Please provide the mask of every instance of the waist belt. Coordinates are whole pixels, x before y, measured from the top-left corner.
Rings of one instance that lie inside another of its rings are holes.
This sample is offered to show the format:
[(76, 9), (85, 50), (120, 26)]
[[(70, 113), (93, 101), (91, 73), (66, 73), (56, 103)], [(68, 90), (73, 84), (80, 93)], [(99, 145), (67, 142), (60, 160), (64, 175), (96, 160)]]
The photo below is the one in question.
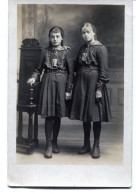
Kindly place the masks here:
[(95, 70), (98, 71), (98, 67), (96, 66), (83, 66), (81, 69), (85, 71), (91, 71)]
[(46, 73), (59, 74), (59, 75), (62, 74), (66, 74), (67, 73), (66, 70), (54, 69), (48, 69), (46, 70), (45, 71), (45, 75)]

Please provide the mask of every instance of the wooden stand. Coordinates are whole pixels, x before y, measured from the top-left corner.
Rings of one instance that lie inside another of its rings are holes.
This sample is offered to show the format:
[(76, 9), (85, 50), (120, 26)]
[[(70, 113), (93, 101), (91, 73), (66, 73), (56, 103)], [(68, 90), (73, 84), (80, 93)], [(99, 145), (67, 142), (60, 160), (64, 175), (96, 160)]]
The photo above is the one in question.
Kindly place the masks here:
[[(18, 104), (17, 109), (19, 112), (19, 119), (18, 128), (17, 145), (17, 152), (25, 153), (27, 154), (31, 154), (33, 153), (33, 149), (38, 146), (38, 137), (37, 139), (38, 133), (38, 120), (37, 109), (36, 105), (27, 105), (21, 106), (23, 105), (19, 105)], [(22, 116), (23, 112), (27, 112), (28, 114), (28, 138), (24, 138), (22, 135), (22, 124), (23, 124), (22, 120)], [(33, 114), (34, 116), (34, 125), (33, 122)]]
[[(18, 84), (18, 98), (17, 111), (19, 112), (18, 125), (18, 132), (16, 140), (16, 151), (21, 153), (32, 154), (34, 149), (34, 148), (38, 146), (38, 118), (37, 107), (39, 95), (40, 87), (40, 80), (36, 80), (39, 82), (36, 82), (34, 86), (31, 86), (27, 84), (28, 79), (31, 77), (35, 69), (37, 68), (40, 61), (41, 55), (41, 48), (39, 43), (38, 40), (34, 39), (24, 39), (22, 42), (21, 49), (20, 47), (21, 52), (20, 59), (20, 68)], [(28, 136), (29, 137), (25, 138), (22, 136), (23, 128), (23, 114), (24, 112), (28, 113)]]
[[(17, 105), (17, 109), (19, 112), (18, 132), (17, 141), (17, 152), (25, 153), (27, 154), (31, 154), (33, 153), (33, 149), (38, 146), (38, 122), (37, 105), (35, 104), (33, 104), (33, 86), (31, 86), (30, 89), (30, 104), (28, 105), (23, 105), (19, 104)], [(28, 138), (24, 138), (22, 135), (22, 126), (23, 122), (22, 115), (23, 117), (23, 112), (27, 112), (28, 114)], [(34, 124), (33, 121), (33, 114), (34, 116)]]

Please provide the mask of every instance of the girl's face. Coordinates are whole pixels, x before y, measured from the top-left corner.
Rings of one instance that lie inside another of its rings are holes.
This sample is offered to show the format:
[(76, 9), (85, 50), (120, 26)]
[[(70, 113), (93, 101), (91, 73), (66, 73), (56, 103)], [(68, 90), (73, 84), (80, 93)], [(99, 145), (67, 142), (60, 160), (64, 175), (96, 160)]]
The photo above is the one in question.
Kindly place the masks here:
[(56, 46), (60, 46), (63, 39), (60, 32), (54, 33), (53, 31), (50, 35), (50, 40), (52, 44), (52, 45), (56, 47)]
[(85, 41), (88, 42), (95, 40), (94, 39), (95, 34), (92, 28), (90, 27), (85, 27), (87, 28), (82, 28), (81, 31), (82, 36)]

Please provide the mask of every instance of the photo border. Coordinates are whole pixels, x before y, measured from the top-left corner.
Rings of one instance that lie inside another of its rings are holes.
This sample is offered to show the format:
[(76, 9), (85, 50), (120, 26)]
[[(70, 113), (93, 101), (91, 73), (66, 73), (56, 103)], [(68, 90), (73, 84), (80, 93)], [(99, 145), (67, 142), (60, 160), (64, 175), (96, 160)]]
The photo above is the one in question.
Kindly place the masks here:
[[(8, 78), (8, 185), (13, 186), (49, 187), (113, 187), (130, 187), (132, 183), (132, 165), (132, 101), (132, 77), (133, 79), (132, 72), (132, 0), (105, 0), (102, 2), (99, 0), (89, 1), (85, 0), (73, 1), (70, 0), (69, 2), (61, 0), (57, 3), (52, 0), (48, 1), (40, 0), (9, 0), (9, 55)], [(17, 86), (16, 82), (17, 78), (17, 54), (16, 50), (17, 46), (17, 4), (53, 4), (84, 4), (99, 5), (103, 4), (114, 5), (125, 5), (125, 42), (124, 46), (125, 50), (124, 55), (124, 162), (122, 166), (103, 166), (65, 165), (60, 166), (58, 165), (26, 165), (16, 164), (16, 127), (17, 115), (16, 111), (17, 93), (12, 91), (17, 91)], [(57, 174), (57, 180), (55, 179)]]

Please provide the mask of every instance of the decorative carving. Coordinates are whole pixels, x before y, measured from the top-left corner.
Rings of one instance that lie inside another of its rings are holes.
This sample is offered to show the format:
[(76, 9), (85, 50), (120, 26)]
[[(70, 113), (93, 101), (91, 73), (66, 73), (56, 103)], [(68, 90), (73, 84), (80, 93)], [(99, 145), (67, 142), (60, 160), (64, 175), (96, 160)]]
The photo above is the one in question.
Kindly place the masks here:
[(33, 85), (30, 85), (30, 105), (33, 105), (34, 95), (33, 97), (34, 93), (34, 90)]
[(26, 40), (25, 38), (22, 42), (21, 48), (40, 48), (40, 44), (37, 39), (31, 38), (33, 39), (28, 38)]
[[(38, 66), (40, 59), (41, 54), (41, 50), (40, 45), (37, 39), (32, 38), (32, 39), (28, 38), (24, 40), (23, 41), (21, 47), (20, 64), (19, 81), (18, 94), (18, 98), (17, 111), (19, 111), (19, 122), (18, 126), (17, 147), (17, 152), (25, 153), (28, 154), (32, 154), (35, 146), (38, 146), (38, 119), (37, 106), (39, 94), (40, 84), (39, 82), (36, 82), (34, 86), (28, 86), (27, 81), (31, 76), (34, 70)], [(22, 136), (23, 128), (22, 129), (23, 122), (23, 115), (24, 111), (26, 113), (27, 111), (28, 115), (28, 136), (29, 137), (25, 138)], [(34, 117), (34, 127), (33, 124), (33, 115)]]

